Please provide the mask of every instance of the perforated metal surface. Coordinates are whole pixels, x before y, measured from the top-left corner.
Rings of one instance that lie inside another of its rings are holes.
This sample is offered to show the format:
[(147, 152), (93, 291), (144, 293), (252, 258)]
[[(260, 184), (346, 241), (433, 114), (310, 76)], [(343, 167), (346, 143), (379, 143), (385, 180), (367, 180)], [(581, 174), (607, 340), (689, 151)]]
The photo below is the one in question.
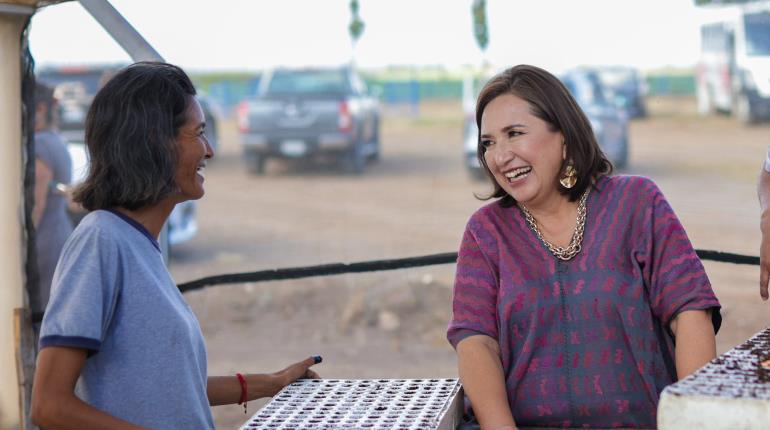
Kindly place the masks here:
[(717, 358), (690, 376), (664, 389), (660, 401), (658, 411), (658, 430), (690, 429), (709, 430), (718, 430), (763, 429), (770, 428), (770, 327), (735, 348)]
[(675, 384), (669, 386), (666, 390), (669, 394), (681, 396), (695, 395), (770, 400), (770, 341), (770, 326), (750, 339), (714, 360), (692, 375)]
[(246, 430), (267, 429), (405, 429), (437, 430), (454, 429), (458, 424), (461, 416), (462, 400), (461, 385), (457, 379), (381, 379), (377, 380), (302, 380), (286, 387), (248, 421), (241, 429)]

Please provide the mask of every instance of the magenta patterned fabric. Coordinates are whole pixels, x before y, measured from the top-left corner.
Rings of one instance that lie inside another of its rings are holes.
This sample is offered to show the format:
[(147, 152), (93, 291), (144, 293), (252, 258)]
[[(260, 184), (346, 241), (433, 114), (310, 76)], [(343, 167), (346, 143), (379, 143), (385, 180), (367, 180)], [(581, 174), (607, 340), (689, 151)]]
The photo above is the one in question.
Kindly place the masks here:
[(453, 317), (446, 336), (454, 347), (467, 336), (487, 335), (499, 341), (509, 402), (517, 425), (574, 428), (655, 428), (658, 399), (663, 388), (676, 380), (672, 339), (668, 326), (673, 317), (684, 310), (711, 309), (716, 331), (721, 323), (719, 304), (705, 272), (683, 228), (658, 187), (648, 178), (629, 176), (600, 177), (588, 198), (586, 224), (582, 250), (571, 262), (558, 261), (529, 228), (518, 206), (506, 208), (496, 201), (481, 208), (469, 220), (459, 252), (453, 302)]

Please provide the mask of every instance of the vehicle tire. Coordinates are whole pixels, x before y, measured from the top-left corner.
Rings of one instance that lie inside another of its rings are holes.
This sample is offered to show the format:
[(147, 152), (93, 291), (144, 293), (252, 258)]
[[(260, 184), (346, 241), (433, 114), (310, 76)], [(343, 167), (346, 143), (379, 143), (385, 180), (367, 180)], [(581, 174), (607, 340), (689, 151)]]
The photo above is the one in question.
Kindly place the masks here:
[(758, 121), (755, 112), (752, 108), (750, 100), (747, 94), (742, 92), (743, 93), (738, 94), (735, 99), (733, 111), (735, 115), (739, 120), (741, 122), (745, 124), (753, 124)]
[(264, 174), (265, 171), (266, 157), (262, 155), (254, 154), (248, 158), (248, 162), (249, 172), (253, 174), (260, 175)]
[(483, 169), (474, 167), (466, 166), (468, 172), (470, 177), (474, 180), (477, 181), (481, 181), (487, 178), (487, 177)]
[(618, 169), (622, 169), (626, 168), (628, 164), (629, 152), (629, 148), (628, 137), (626, 136), (623, 141), (619, 155), (617, 160), (615, 160), (614, 167)]
[(380, 160), (380, 122), (378, 117), (375, 121), (373, 135), (371, 144), (373, 148), (372, 152), (368, 157), (368, 162), (375, 163)]
[(711, 91), (707, 86), (703, 85), (699, 85), (697, 89), (696, 97), (697, 101), (697, 109), (699, 114), (703, 116), (715, 114), (715, 109), (712, 102)]
[(641, 119), (646, 118), (648, 114), (647, 111), (645, 104), (641, 96), (637, 103), (637, 114), (635, 118), (637, 119)]
[(366, 165), (367, 159), (363, 149), (363, 145), (360, 141), (355, 143), (351, 149), (346, 153), (344, 155), (345, 170), (350, 174), (359, 175), (363, 173)]

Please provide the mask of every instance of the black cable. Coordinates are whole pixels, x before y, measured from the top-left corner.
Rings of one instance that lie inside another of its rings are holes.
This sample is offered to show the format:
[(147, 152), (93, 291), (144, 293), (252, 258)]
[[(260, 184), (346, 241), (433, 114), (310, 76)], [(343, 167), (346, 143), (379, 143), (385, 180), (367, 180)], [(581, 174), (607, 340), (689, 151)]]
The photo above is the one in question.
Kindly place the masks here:
[(756, 256), (752, 256), (709, 250), (696, 250), (698, 257), (703, 260), (709, 260), (728, 263), (751, 265), (760, 265), (760, 258)]
[[(448, 264), (456, 262), (457, 256), (456, 252), (387, 260), (380, 260), (347, 264), (341, 263), (304, 267), (278, 269), (241, 273), (217, 275), (188, 282), (177, 285), (182, 293), (211, 285), (296, 279), (309, 277), (393, 270), (443, 264)], [(737, 264), (759, 265), (759, 257), (707, 250), (696, 250), (697, 255), (703, 260), (709, 260)]]
[(381, 260), (346, 264), (340, 263), (303, 267), (276, 269), (252, 272), (219, 275), (208, 277), (177, 285), (182, 293), (211, 285), (295, 279), (318, 276), (324, 276), (354, 273), (394, 270), (442, 264), (454, 263), (457, 258), (457, 253), (447, 253), (397, 259)]
[[(355, 273), (395, 270), (443, 264), (455, 263), (457, 258), (457, 252), (450, 252), (423, 256), (384, 260), (379, 260), (346, 264), (340, 263), (312, 266), (268, 270), (210, 276), (178, 285), (179, 290), (183, 293), (208, 286), (239, 283), (256, 282), (296, 279), (319, 276), (325, 276)], [(737, 264), (754, 265), (759, 265), (759, 257), (708, 250), (696, 250), (698, 257), (705, 260)], [(42, 314), (34, 314), (33, 321), (38, 322), (42, 320)]]

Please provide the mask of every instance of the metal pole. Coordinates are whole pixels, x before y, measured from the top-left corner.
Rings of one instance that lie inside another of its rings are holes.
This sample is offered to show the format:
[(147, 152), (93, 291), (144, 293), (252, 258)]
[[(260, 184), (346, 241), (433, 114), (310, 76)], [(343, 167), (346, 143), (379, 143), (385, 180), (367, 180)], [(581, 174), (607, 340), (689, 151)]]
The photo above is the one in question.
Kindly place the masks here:
[[(107, 0), (79, 0), (80, 3), (92, 16), (110, 35), (129, 55), (135, 61), (156, 61), (165, 62), (163, 58), (143, 37)], [(168, 244), (168, 224), (166, 223), (161, 232), (160, 244)], [(169, 253), (169, 249), (165, 245), (163, 254), (164, 260), (168, 265)]]
[(0, 428), (13, 428), (19, 426), (19, 397), (17, 381), (14, 330), (14, 309), (24, 307), (23, 290), (23, 259), (22, 254), (25, 242), (23, 230), (24, 219), (22, 201), (22, 158), (21, 125), (22, 121), (21, 102), (20, 41), (24, 23), (27, 17), (16, 12), (1, 11), (0, 16), (0, 97), (0, 235), (1, 239), (0, 244)]
[(164, 61), (162, 57), (134, 28), (107, 0), (79, 0), (80, 3), (110, 35), (131, 57), (135, 61)]

